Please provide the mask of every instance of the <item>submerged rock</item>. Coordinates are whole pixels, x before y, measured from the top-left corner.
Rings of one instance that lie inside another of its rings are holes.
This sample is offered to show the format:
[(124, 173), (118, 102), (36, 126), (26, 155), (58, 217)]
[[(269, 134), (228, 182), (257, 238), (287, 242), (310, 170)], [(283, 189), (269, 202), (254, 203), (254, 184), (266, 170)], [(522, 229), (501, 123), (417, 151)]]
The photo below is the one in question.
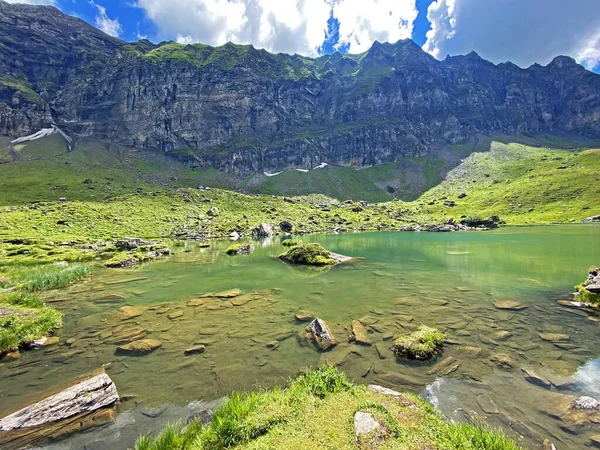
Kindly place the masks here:
[(551, 384), (550, 381), (542, 377), (536, 373), (532, 370), (524, 368), (521, 368), (523, 373), (526, 381), (535, 385), (550, 389)]
[(184, 352), (185, 355), (189, 355), (196, 354), (204, 353), (206, 349), (205, 346), (206, 345), (197, 345), (186, 349)]
[(512, 300), (507, 300), (503, 301), (498, 301), (494, 302), (494, 304), (495, 308), (499, 309), (508, 310), (513, 310), (517, 311), (525, 309), (528, 307), (521, 304), (520, 302)]
[(538, 333), (538, 336), (543, 340), (554, 343), (557, 342), (567, 341), (570, 339), (569, 335), (565, 334), (557, 333)]
[(352, 337), (351, 335), (353, 341), (359, 344), (368, 345), (372, 345), (367, 331), (365, 327), (361, 323), (361, 322), (357, 320), (353, 320), (351, 325), (352, 333)]
[(307, 311), (301, 310), (300, 310), (296, 312), (295, 316), (296, 320), (301, 321), (299, 322), (304, 322), (312, 320), (314, 318), (314, 314), (311, 313)]
[(318, 348), (322, 351), (328, 350), (338, 344), (330, 329), (326, 322), (316, 317), (309, 325), (306, 331), (310, 332), (312, 337)]
[(120, 320), (128, 320), (140, 316), (147, 310), (147, 306), (123, 306), (117, 310), (117, 315)]
[(121, 351), (131, 353), (149, 353), (162, 346), (162, 344), (160, 341), (152, 339), (143, 339), (141, 340), (137, 340), (121, 346), (118, 349)]
[(225, 291), (220, 292), (212, 295), (213, 297), (222, 298), (233, 298), (238, 296), (242, 294), (242, 290), (235, 288), (236, 289), (232, 289)]
[(254, 250), (255, 249), (253, 244), (251, 243), (235, 243), (237, 244), (233, 244), (226, 250), (226, 254), (231, 256), (236, 255), (242, 255), (251, 254)]

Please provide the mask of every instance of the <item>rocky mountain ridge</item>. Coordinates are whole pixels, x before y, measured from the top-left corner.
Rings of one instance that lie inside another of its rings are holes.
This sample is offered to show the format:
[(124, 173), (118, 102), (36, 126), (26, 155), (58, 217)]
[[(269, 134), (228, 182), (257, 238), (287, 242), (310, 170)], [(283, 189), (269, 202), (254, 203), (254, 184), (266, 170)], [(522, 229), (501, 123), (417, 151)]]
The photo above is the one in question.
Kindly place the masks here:
[(248, 46), (229, 44), (216, 48), (201, 44), (188, 45), (166, 42), (156, 45), (146, 40), (130, 44), (109, 36), (81, 20), (64, 14), (53, 7), (9, 4), (0, 0), (0, 134), (17, 138), (54, 125), (76, 140), (83, 137), (123, 146), (167, 152), (195, 166), (211, 166), (234, 173), (272, 171), (295, 167), (311, 168), (323, 162), (344, 165), (367, 166), (430, 153), (438, 147), (463, 142), (480, 135), (551, 134), (600, 139), (600, 76), (588, 71), (568, 57), (559, 56), (546, 66), (534, 65), (524, 70), (511, 63), (494, 65), (473, 53), (437, 61), (409, 39), (388, 45), (376, 42), (368, 52), (356, 55), (331, 54), (312, 59), (296, 55), (274, 54)]

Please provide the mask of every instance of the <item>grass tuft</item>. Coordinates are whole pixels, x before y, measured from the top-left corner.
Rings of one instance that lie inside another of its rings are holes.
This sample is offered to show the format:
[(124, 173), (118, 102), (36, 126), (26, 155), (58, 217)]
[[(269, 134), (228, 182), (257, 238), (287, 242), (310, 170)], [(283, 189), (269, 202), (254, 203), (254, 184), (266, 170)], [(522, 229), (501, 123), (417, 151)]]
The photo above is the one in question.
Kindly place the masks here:
[(74, 264), (67, 266), (49, 265), (45, 265), (23, 269), (15, 276), (15, 281), (19, 284), (21, 288), (27, 291), (41, 291), (41, 290), (62, 288), (71, 284), (72, 282), (80, 280), (85, 277), (90, 273), (90, 269), (88, 265), (82, 264)]

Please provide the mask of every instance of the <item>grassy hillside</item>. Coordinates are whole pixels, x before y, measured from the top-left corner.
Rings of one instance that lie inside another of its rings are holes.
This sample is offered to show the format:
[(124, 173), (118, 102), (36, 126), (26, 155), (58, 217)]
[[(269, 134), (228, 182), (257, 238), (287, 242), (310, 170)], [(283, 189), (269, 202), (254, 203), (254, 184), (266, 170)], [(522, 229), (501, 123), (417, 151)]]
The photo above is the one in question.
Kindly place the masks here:
[[(274, 177), (254, 176), (243, 181), (213, 169), (195, 170), (160, 155), (121, 150), (88, 143), (67, 154), (60, 136), (55, 136), (18, 146), (10, 151), (0, 143), (0, 154), (12, 162), (0, 164), (0, 206), (13, 206), (0, 214), (0, 235), (28, 237), (85, 237), (101, 238), (123, 235), (168, 236), (178, 232), (198, 231), (215, 237), (249, 229), (264, 221), (274, 223), (288, 219), (301, 231), (396, 229), (404, 223), (440, 223), (450, 218), (457, 220), (464, 216), (499, 216), (509, 224), (547, 223), (576, 221), (600, 213), (600, 150), (557, 150), (496, 142), (486, 145), (487, 150), (471, 153), (472, 145), (436, 152), (432, 157), (414, 158), (400, 162), (356, 170), (348, 167), (329, 167), (308, 172), (286, 171)], [(355, 210), (355, 205), (339, 203), (344, 199), (384, 201)], [(272, 195), (258, 197), (214, 188), (216, 186), (254, 191)], [(298, 198), (290, 202), (279, 196), (291, 196), (319, 192), (338, 199), (320, 197)], [(205, 214), (212, 205), (222, 211), (219, 216), (209, 217)], [(198, 191), (198, 185), (213, 187), (212, 191)], [(61, 197), (67, 197), (67, 203), (56, 202)], [(412, 201), (390, 200), (394, 196)]]

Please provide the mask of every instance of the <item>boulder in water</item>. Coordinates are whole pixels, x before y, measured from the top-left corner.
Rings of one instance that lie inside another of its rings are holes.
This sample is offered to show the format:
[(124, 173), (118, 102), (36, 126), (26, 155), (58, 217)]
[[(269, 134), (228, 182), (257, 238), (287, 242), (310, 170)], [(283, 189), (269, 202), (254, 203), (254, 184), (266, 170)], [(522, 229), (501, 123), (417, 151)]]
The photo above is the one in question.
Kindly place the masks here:
[(330, 329), (326, 322), (316, 317), (309, 325), (307, 328), (307, 332), (311, 334), (312, 338), (317, 346), (321, 351), (325, 351), (330, 349), (337, 345), (337, 342)]

